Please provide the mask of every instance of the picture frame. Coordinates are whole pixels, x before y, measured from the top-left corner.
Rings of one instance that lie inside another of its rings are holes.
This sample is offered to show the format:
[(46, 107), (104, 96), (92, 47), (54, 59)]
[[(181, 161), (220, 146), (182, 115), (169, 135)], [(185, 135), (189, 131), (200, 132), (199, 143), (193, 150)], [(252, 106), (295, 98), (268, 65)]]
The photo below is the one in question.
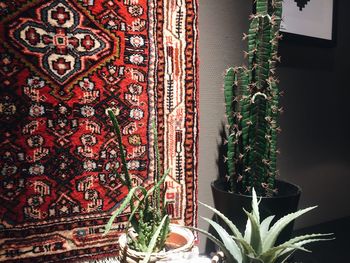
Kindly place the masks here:
[(281, 27), (280, 31), (283, 36), (284, 42), (295, 42), (307, 45), (313, 45), (327, 47), (334, 47), (336, 44), (336, 0), (284, 0), (283, 5), (283, 10)]

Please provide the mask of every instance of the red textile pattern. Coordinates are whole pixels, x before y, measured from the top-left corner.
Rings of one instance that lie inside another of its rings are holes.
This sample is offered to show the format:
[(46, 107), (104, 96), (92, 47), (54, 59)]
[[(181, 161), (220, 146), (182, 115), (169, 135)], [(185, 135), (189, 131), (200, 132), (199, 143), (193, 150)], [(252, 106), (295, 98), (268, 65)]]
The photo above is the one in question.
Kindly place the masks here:
[(115, 230), (106, 236), (101, 236), (112, 211), (125, 196), (125, 190), (112, 171), (121, 169), (117, 143), (108, 118), (105, 113), (107, 108), (114, 108), (122, 127), (123, 143), (126, 148), (128, 166), (135, 184), (151, 185), (155, 171), (154, 138), (151, 129), (152, 119), (157, 120), (158, 140), (163, 169), (170, 167), (171, 172), (167, 182), (167, 191), (168, 210), (174, 220), (190, 225), (196, 224), (198, 115), (197, 34), (197, 0), (176, 1), (166, 0), (58, 0), (54, 1), (33, 0), (2, 1), (0, 7), (0, 124), (0, 262), (63, 262), (114, 255), (118, 250), (116, 243), (117, 236), (125, 227), (127, 212), (115, 222)]

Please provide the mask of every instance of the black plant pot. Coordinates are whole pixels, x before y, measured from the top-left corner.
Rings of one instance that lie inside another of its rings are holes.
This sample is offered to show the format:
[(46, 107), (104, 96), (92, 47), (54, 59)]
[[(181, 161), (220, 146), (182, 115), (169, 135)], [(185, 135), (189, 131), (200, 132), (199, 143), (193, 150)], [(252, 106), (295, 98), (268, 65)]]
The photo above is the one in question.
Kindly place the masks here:
[[(224, 214), (236, 225), (239, 230), (243, 233), (247, 221), (247, 217), (243, 210), (251, 211), (251, 206), (252, 196), (226, 192), (226, 184), (216, 179), (211, 185), (214, 201), (215, 208)], [(301, 190), (299, 186), (284, 181), (278, 180), (276, 182), (276, 186), (278, 190), (278, 194), (273, 197), (263, 197), (259, 206), (260, 218), (262, 220), (268, 216), (275, 215), (275, 217), (272, 224), (282, 217), (290, 213), (297, 211)], [(292, 222), (282, 231), (276, 243), (277, 245), (290, 239), (292, 235), (294, 222)]]

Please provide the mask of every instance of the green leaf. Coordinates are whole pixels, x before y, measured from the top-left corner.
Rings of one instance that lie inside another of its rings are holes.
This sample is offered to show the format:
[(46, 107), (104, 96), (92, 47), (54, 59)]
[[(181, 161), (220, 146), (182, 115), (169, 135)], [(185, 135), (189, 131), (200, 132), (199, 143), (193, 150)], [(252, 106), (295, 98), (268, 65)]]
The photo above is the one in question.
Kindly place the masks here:
[(152, 237), (149, 244), (148, 245), (146, 252), (146, 256), (145, 257), (142, 261), (142, 263), (146, 263), (148, 262), (155, 247), (157, 242), (157, 240), (165, 223), (166, 223), (168, 216), (169, 215), (165, 215), (160, 223), (160, 224), (157, 228)]
[(243, 209), (247, 216), (248, 216), (250, 223), (251, 229), (250, 242), (249, 242), (251, 246), (252, 246), (258, 256), (261, 253), (262, 249), (262, 243), (260, 233), (259, 223), (257, 221), (255, 214), (247, 212), (245, 209)]
[[(331, 236), (334, 234), (332, 233), (328, 233), (324, 234), (318, 233), (316, 234), (309, 234), (295, 237), (284, 243), (281, 245), (286, 245), (290, 244), (298, 246), (302, 246), (309, 243), (321, 241), (327, 241), (335, 239), (336, 238), (320, 238), (323, 237)], [(290, 251), (290, 249), (287, 249), (280, 254), (281, 255), (282, 255)]]
[(202, 217), (202, 218), (210, 224), (215, 230), (219, 235), (225, 246), (230, 252), (232, 256), (236, 259), (238, 263), (242, 263), (242, 254), (240, 249), (232, 238), (226, 231), (226, 230), (217, 223), (212, 220)]
[(258, 258), (257, 258), (254, 256), (247, 255), (246, 258), (247, 259), (243, 262), (248, 263), (266, 263), (264, 262)]
[(209, 239), (214, 242), (225, 255), (226, 257), (227, 262), (236, 262), (235, 258), (234, 258), (230, 252), (222, 242), (214, 236), (208, 232), (204, 230), (195, 227), (185, 226), (184, 227), (198, 232), (203, 234), (204, 235)]
[(275, 216), (276, 215), (273, 215), (268, 217), (263, 220), (260, 226), (260, 231), (261, 239), (264, 240), (266, 236), (266, 234), (267, 234), (271, 223)]
[[(322, 237), (331, 236), (334, 234), (332, 233), (315, 233), (311, 234), (308, 234), (295, 237), (289, 240), (282, 244), (294, 244), (304, 240), (316, 238)], [(330, 240), (334, 239), (332, 238), (328, 239)]]
[(264, 15), (266, 16), (260, 16), (256, 17), (259, 22), (259, 30), (256, 37), (258, 38), (257, 42), (256, 61), (258, 65), (255, 70), (256, 74), (254, 79), (257, 81), (258, 89), (263, 90), (266, 84), (266, 80), (269, 76), (269, 60), (271, 56), (271, 47), (272, 43), (270, 42), (271, 26), (270, 16)]
[(315, 242), (324, 241), (329, 241), (333, 239), (325, 238), (320, 238), (318, 239), (310, 239), (301, 241), (294, 244), (295, 245), (299, 247), (298, 249), (300, 249), (304, 250), (308, 252), (312, 252), (311, 251), (304, 248), (303, 247), (304, 245)]
[(281, 245), (272, 248), (260, 255), (259, 256), (260, 259), (265, 263), (274, 263), (277, 259), (279, 257), (279, 253), (284, 250), (289, 249), (294, 250), (298, 249), (306, 251), (305, 249), (296, 245), (289, 244), (287, 245)]
[(144, 203), (153, 192), (155, 189), (159, 188), (162, 183), (164, 183), (165, 179), (169, 173), (170, 171), (170, 169), (168, 169), (165, 173), (161, 179), (162, 180), (159, 180), (157, 184), (153, 186), (152, 187), (150, 190), (146, 191), (146, 190), (144, 187), (140, 186), (137, 187), (142, 190), (144, 198), (137, 203), (134, 208), (131, 212), (130, 216), (129, 217), (129, 223), (131, 219), (132, 219), (139, 209), (140, 205)]
[(243, 253), (250, 257), (256, 257), (257, 255), (257, 254), (253, 247), (247, 242), (243, 239), (242, 238), (238, 238), (233, 236), (231, 237), (242, 246)]
[[(155, 149), (156, 163), (157, 167), (155, 176), (154, 181), (155, 184), (159, 184), (158, 183), (160, 179), (160, 175), (161, 167), (159, 151), (158, 142), (158, 135), (155, 120), (154, 118), (152, 121), (152, 128), (154, 135), (154, 141), (155, 141), (154, 145)], [(155, 193), (153, 196), (153, 202), (155, 202), (154, 208), (155, 207), (158, 211), (160, 208), (160, 188), (156, 187), (155, 189)]]
[(165, 193), (167, 192), (167, 187), (168, 187), (166, 183), (164, 186), (164, 188), (162, 192), (162, 200), (163, 208), (162, 206), (163, 211), (161, 212), (166, 213), (167, 204), (166, 197)]
[(166, 178), (170, 172), (171, 169), (169, 167), (165, 172), (164, 174), (158, 182), (149, 190), (148, 191), (146, 195), (145, 194), (145, 198), (147, 198), (152, 194), (155, 189), (160, 189), (161, 186), (164, 182)]
[(292, 239), (276, 247), (274, 247), (270, 249), (264, 253), (258, 258), (260, 258), (266, 263), (272, 263), (276, 261), (276, 259), (282, 256), (285, 256), (284, 260), (289, 257), (291, 253), (292, 253), (296, 250), (301, 250), (305, 252), (312, 252), (302, 247), (305, 245), (309, 243), (321, 241), (324, 241), (333, 240), (329, 238), (317, 238), (331, 235), (333, 234), (310, 234), (308, 235), (300, 236)]
[(256, 3), (256, 10), (257, 14), (267, 14), (268, 10), (268, 0), (257, 0)]
[(234, 155), (235, 151), (234, 136), (232, 135), (233, 129), (233, 127), (235, 123), (235, 119), (233, 114), (234, 110), (234, 82), (237, 77), (235, 72), (233, 68), (229, 68), (226, 72), (224, 79), (224, 93), (225, 103), (226, 115), (229, 126), (229, 131), (227, 147), (227, 170), (228, 176), (233, 177), (234, 175)]
[(293, 213), (291, 213), (283, 217), (276, 222), (271, 228), (268, 232), (264, 240), (262, 240), (263, 244), (263, 252), (267, 251), (270, 248), (275, 244), (277, 238), (282, 230), (291, 222), (298, 217), (311, 210), (317, 207), (318, 206), (314, 206), (312, 207), (306, 208)]
[[(140, 186), (136, 186), (138, 187), (134, 187), (132, 190), (136, 188), (139, 188), (137, 189), (141, 190), (143, 196), (145, 196), (141, 199), (138, 197), (137, 197), (140, 201), (135, 204), (134, 205), (131, 212), (129, 216), (128, 223), (134, 218), (135, 214), (139, 211), (142, 204), (147, 200), (146, 197), (148, 192), (147, 191), (144, 187)], [(140, 218), (142, 219), (143, 217), (141, 216)]]
[[(140, 186), (138, 186), (131, 189), (126, 197), (121, 204), (118, 209), (113, 212), (111, 217), (106, 225), (105, 230), (103, 235), (106, 235), (111, 229), (113, 223), (116, 217), (122, 213), (125, 209), (131, 200), (136, 191), (139, 190), (144, 191), (144, 188)], [(131, 220), (130, 216), (129, 218), (129, 222)]]
[(138, 232), (139, 234), (140, 229), (139, 227), (139, 223), (136, 219), (135, 217), (130, 220), (131, 225), (137, 234)]
[(282, 257), (279, 257), (281, 261), (281, 263), (283, 263), (287, 261), (296, 250), (291, 250), (291, 251), (285, 254), (284, 257), (280, 258)]
[(251, 224), (249, 219), (247, 219), (245, 230), (244, 235), (244, 240), (249, 243), (251, 239), (251, 235), (252, 229)]
[(234, 97), (233, 90), (233, 86), (235, 75), (234, 69), (233, 68), (229, 68), (226, 72), (224, 79), (224, 89), (226, 112), (229, 125), (232, 125), (233, 123), (233, 98)]
[(258, 225), (259, 223), (260, 225), (260, 220), (259, 207), (258, 207), (259, 205), (256, 193), (254, 187), (252, 190), (252, 214), (253, 214), (255, 219)]
[(162, 248), (170, 231), (169, 225), (170, 223), (170, 218), (168, 217), (162, 230), (160, 237), (160, 245)]

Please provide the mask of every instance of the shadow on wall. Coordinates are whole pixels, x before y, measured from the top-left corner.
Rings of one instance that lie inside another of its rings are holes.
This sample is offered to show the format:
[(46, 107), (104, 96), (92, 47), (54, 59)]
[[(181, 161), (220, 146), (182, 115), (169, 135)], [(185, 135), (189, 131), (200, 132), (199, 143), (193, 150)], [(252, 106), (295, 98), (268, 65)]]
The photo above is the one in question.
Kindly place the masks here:
[(222, 180), (225, 180), (226, 173), (227, 169), (226, 168), (225, 157), (227, 154), (227, 146), (226, 142), (227, 138), (227, 134), (224, 121), (223, 123), (222, 121), (221, 127), (219, 131), (221, 141), (217, 146), (218, 157), (216, 161), (217, 162), (218, 172), (218, 178), (213, 179), (215, 180), (219, 178)]

